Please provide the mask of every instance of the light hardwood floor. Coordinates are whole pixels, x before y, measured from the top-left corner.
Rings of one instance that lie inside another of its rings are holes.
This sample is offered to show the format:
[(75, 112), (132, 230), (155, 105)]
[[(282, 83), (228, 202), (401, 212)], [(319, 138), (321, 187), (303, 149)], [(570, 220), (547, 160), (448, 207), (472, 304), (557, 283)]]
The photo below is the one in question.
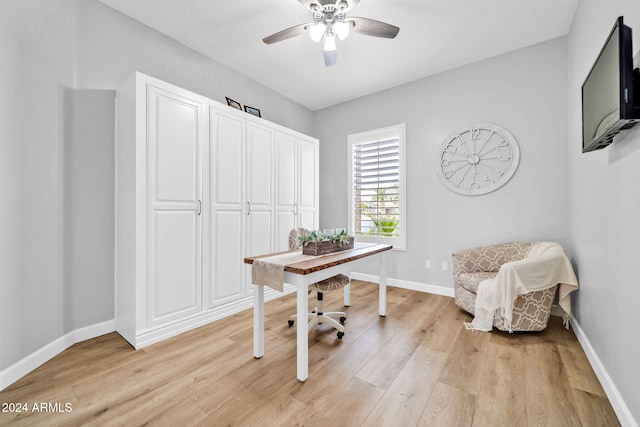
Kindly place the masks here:
[[(265, 356), (258, 360), (252, 357), (252, 310), (243, 312), (135, 352), (116, 332), (76, 344), (0, 393), (0, 403), (28, 403), (27, 413), (0, 413), (0, 425), (68, 425), (255, 426), (540, 426), (611, 426), (620, 425), (573, 332), (563, 328), (560, 318), (552, 317), (548, 329), (542, 333), (520, 334), (469, 332), (462, 325), (471, 318), (457, 308), (450, 298), (389, 287), (387, 318), (380, 318), (377, 313), (377, 285), (354, 280), (344, 339), (338, 340), (334, 331), (323, 325), (309, 332), (309, 379), (303, 383), (296, 380), (295, 329), (287, 326), (288, 315), (295, 313), (295, 294), (265, 304)], [(70, 402), (71, 412), (32, 412), (33, 403), (58, 403), (61, 410)], [(341, 307), (342, 292), (327, 293), (325, 304), (328, 309)]]

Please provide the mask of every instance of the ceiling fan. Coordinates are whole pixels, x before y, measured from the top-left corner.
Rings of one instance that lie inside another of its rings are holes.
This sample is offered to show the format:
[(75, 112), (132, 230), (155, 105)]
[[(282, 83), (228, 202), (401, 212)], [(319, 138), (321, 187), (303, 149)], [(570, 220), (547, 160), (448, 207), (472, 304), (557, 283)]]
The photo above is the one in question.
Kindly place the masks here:
[(366, 35), (394, 39), (399, 31), (399, 27), (371, 19), (359, 17), (347, 17), (346, 13), (360, 2), (360, 0), (297, 0), (312, 12), (313, 22), (298, 25), (278, 32), (263, 39), (263, 43), (270, 44), (291, 38), (308, 32), (313, 41), (318, 42), (322, 41), (323, 47), (324, 61), (326, 66), (333, 66), (337, 60), (337, 50), (336, 37), (340, 40), (344, 40), (351, 30)]

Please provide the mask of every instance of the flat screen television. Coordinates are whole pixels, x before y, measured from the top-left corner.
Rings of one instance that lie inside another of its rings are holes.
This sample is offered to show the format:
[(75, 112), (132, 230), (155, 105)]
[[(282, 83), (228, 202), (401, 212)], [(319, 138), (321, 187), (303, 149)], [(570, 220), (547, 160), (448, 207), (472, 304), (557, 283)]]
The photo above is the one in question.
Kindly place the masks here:
[(632, 36), (631, 28), (624, 25), (623, 17), (619, 17), (588, 75), (582, 87), (582, 102), (583, 140), (582, 153), (604, 148), (609, 145), (620, 131), (633, 127), (640, 118), (640, 74), (638, 69), (633, 69)]

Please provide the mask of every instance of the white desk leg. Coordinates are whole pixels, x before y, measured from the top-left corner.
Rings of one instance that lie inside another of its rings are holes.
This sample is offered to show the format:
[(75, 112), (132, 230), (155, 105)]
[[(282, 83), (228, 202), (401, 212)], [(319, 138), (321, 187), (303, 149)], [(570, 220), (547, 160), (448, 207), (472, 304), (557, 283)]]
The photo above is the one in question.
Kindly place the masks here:
[(308, 293), (308, 285), (305, 284), (304, 280), (300, 277), (297, 284), (297, 377), (299, 381), (305, 381), (308, 377)]
[(386, 301), (387, 297), (386, 292), (387, 281), (386, 274), (386, 254), (383, 253), (379, 260), (379, 315), (385, 318), (386, 314)]
[(264, 354), (264, 286), (255, 286), (254, 293), (254, 326), (254, 358), (261, 358)]
[(343, 288), (344, 296), (344, 306), (346, 307), (350, 307), (350, 292), (351, 286), (349, 285), (351, 284), (347, 285)]

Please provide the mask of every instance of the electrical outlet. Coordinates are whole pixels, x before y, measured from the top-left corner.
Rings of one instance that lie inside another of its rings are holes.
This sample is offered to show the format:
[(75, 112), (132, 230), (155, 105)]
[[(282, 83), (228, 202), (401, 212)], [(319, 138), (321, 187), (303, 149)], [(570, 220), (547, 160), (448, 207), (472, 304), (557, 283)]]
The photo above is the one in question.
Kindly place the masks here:
[(442, 261), (442, 270), (448, 270), (448, 262), (446, 261)]
[(430, 269), (432, 268), (432, 264), (430, 259), (427, 259), (425, 262), (425, 267), (426, 269)]

